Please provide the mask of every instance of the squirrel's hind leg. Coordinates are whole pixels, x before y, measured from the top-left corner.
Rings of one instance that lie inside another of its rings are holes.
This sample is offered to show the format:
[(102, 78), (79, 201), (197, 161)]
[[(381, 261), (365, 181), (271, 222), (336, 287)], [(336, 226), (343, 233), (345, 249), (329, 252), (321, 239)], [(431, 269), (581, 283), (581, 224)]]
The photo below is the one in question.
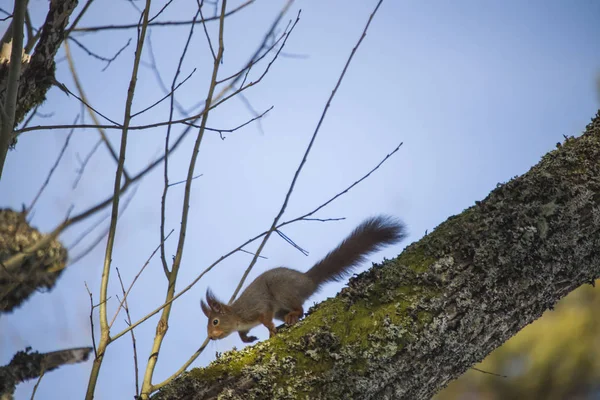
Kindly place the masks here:
[(274, 336), (277, 332), (276, 328), (273, 322), (273, 312), (267, 312), (269, 313), (264, 313), (259, 315), (259, 320), (269, 331), (269, 337), (270, 337)]
[(303, 307), (301, 306), (297, 308), (296, 308), (285, 315), (284, 320), (284, 322), (288, 325), (292, 325), (298, 322), (299, 318), (303, 316), (304, 312)]

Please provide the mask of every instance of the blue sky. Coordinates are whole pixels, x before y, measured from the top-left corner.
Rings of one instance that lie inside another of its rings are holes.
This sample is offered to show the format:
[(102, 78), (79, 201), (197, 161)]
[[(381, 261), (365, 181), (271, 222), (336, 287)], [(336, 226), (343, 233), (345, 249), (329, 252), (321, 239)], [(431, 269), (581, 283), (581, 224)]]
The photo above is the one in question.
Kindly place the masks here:
[[(288, 219), (311, 210), (365, 174), (402, 141), (404, 146), (370, 178), (318, 214), (320, 218), (347, 217), (342, 222), (301, 222), (285, 228), (283, 232), (311, 254), (307, 257), (273, 235), (249, 279), (270, 268), (283, 265), (306, 271), (366, 217), (384, 212), (404, 219), (412, 233), (407, 241), (371, 257), (373, 263), (394, 255), (450, 216), (484, 198), (498, 184), (525, 172), (567, 135), (579, 135), (599, 107), (595, 81), (600, 71), (598, 1), (500, 1), (409, 2), (387, 0), (383, 3), (334, 100), (283, 218)], [(285, 18), (291, 20), (302, 7), (301, 18), (285, 49), (288, 56), (278, 59), (263, 82), (245, 93), (258, 112), (274, 106), (260, 126), (253, 124), (222, 139), (208, 132), (200, 151), (191, 200), (188, 232), (178, 288), (185, 286), (209, 264), (250, 237), (267, 229), (275, 216), (328, 97), (376, 1), (297, 2)], [(7, 363), (16, 351), (30, 345), (40, 352), (91, 344), (86, 281), (97, 301), (105, 242), (64, 273), (54, 292), (34, 295), (17, 313), (0, 318), (0, 364)], [(57, 226), (73, 203), (76, 213), (105, 198), (112, 191), (115, 164), (102, 147), (94, 157), (76, 191), (71, 188), (79, 162), (99, 139), (96, 130), (77, 131), (53, 180), (36, 207), (33, 224), (45, 232)], [(223, 299), (229, 299), (251, 257), (246, 254), (236, 254), (221, 264), (176, 302), (153, 381), (157, 383), (173, 373), (204, 341), (206, 320), (198, 305), (208, 285)], [(111, 118), (121, 121), (135, 42), (135, 30), (83, 35), (78, 38), (97, 53), (110, 57), (131, 38), (133, 42), (105, 72), (102, 64), (71, 44), (80, 77), (92, 104)], [(119, 223), (113, 261), (128, 285), (159, 242), (160, 199), (162, 187), (162, 166), (144, 179)], [(17, 149), (9, 154), (0, 188), (0, 206), (18, 209), (33, 198), (69, 132), (41, 130), (22, 134)], [(227, 20), (225, 28), (225, 56), (221, 77), (236, 71), (253, 51), (284, 2), (260, 1)], [(97, 388), (96, 399), (122, 398), (134, 394), (131, 342), (127, 335), (109, 346)], [(189, 107), (205, 97), (212, 60), (199, 26), (181, 76), (197, 71), (178, 92), (177, 100)], [(154, 258), (128, 298), (134, 321), (164, 302), (165, 282), (159, 258)], [(49, 373), (42, 381), (36, 398), (82, 398), (91, 366), (90, 362)], [(189, 28), (152, 28), (151, 37), (157, 65), (169, 85)], [(159, 153), (164, 143), (165, 129), (131, 132), (125, 166), (134, 175)], [(139, 17), (129, 1), (94, 2), (80, 26), (136, 22)], [(39, 125), (71, 123), (81, 108), (77, 100), (53, 88), (42, 111), (53, 116), (36, 120)], [(253, 117), (244, 104), (235, 98), (211, 114), (208, 126), (229, 129)], [(141, 110), (163, 95), (151, 69), (142, 68), (133, 110)], [(191, 136), (170, 160), (170, 180), (184, 180), (193, 142)], [(156, 316), (135, 331), (142, 375), (156, 325)], [(179, 229), (183, 185), (170, 188), (167, 229)], [(211, 344), (193, 366), (202, 366), (214, 359), (215, 353), (243, 345), (233, 336)], [(166, 10), (163, 20), (190, 19), (196, 1), (179, 1)], [(107, 210), (86, 223), (75, 226), (60, 238), (70, 245), (90, 223), (106, 216)], [(166, 104), (133, 121), (142, 124), (167, 119)], [(32, 18), (41, 24), (48, 2), (31, 0)], [(65, 61), (58, 63), (57, 79), (76, 90)], [(335, 294), (343, 284), (331, 284), (308, 301), (306, 306)], [(120, 289), (114, 272), (110, 287), (109, 316), (115, 309)], [(17, 399), (29, 398), (35, 381), (18, 387)], [(116, 149), (120, 136), (117, 130), (107, 132)], [(175, 254), (175, 235), (167, 244), (167, 255)], [(258, 327), (251, 333), (266, 339), (266, 329)], [(86, 245), (79, 245), (70, 252), (75, 257)], [(115, 332), (126, 327), (119, 316)], [(158, 10), (164, 3), (155, 2), (152, 9)], [(228, 2), (230, 8), (242, 2)]]

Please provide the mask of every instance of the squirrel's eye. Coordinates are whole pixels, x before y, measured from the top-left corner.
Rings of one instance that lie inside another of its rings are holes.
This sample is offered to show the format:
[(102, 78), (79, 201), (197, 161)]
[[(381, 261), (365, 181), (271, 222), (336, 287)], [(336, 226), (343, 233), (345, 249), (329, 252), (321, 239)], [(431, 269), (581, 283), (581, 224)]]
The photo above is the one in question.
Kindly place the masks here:
[(214, 319), (212, 322), (214, 326), (218, 325), (219, 323), (219, 319)]

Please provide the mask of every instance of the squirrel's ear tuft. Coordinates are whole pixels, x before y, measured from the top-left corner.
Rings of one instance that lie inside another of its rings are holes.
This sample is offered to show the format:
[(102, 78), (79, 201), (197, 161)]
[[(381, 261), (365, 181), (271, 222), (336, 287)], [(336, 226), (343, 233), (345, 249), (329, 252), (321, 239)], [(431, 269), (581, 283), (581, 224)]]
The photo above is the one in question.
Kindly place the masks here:
[(211, 309), (209, 307), (202, 299), (200, 302), (201, 308), (206, 317), (210, 318)]
[(206, 298), (208, 305), (212, 311), (217, 313), (220, 314), (225, 314), (229, 313), (231, 309), (230, 306), (226, 305), (218, 300), (214, 295), (210, 289), (207, 289), (206, 296)]

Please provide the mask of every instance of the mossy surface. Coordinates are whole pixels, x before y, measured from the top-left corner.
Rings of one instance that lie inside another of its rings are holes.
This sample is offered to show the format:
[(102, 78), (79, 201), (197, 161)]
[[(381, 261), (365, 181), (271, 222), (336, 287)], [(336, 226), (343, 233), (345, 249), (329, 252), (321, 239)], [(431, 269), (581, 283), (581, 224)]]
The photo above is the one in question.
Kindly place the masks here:
[(568, 139), (525, 174), (500, 185), (484, 199), (441, 224), (431, 233), (406, 248), (397, 258), (386, 261), (353, 278), (337, 296), (310, 309), (307, 317), (294, 327), (284, 329), (274, 338), (238, 352), (229, 352), (203, 370), (194, 370), (159, 392), (156, 398), (283, 399), (329, 399), (350, 398), (373, 399), (429, 399), (436, 392), (544, 312), (570, 291), (600, 276), (600, 144), (600, 117), (599, 113), (581, 137)]
[[(63, 247), (58, 239), (54, 239), (45, 247), (27, 256), (18, 267), (10, 270), (0, 269), (0, 313), (12, 311), (19, 306), (37, 290), (49, 290), (53, 288), (61, 274), (68, 257), (67, 249)], [(0, 209), (0, 263), (7, 260), (43, 239), (44, 235), (34, 228), (30, 226), (24, 213), (6, 209)]]

